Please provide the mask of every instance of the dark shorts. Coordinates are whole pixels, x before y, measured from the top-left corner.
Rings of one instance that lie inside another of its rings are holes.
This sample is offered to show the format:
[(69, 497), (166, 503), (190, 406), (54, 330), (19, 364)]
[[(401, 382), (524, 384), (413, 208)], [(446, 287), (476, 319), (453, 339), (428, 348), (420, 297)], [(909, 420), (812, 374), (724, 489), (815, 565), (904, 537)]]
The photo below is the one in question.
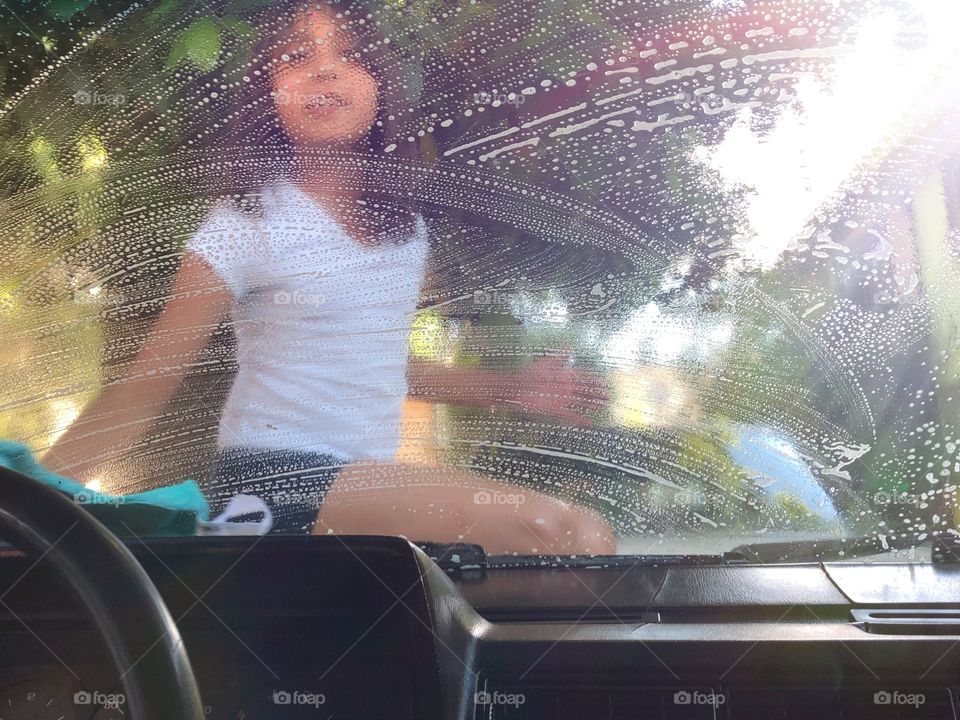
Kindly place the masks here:
[(201, 485), (214, 516), (220, 513), (232, 496), (239, 494), (254, 495), (263, 500), (270, 508), (273, 515), (271, 534), (305, 534), (310, 532), (327, 490), (344, 463), (333, 455), (311, 452), (241, 448), (230, 448), (221, 451), (215, 460), (211, 479)]

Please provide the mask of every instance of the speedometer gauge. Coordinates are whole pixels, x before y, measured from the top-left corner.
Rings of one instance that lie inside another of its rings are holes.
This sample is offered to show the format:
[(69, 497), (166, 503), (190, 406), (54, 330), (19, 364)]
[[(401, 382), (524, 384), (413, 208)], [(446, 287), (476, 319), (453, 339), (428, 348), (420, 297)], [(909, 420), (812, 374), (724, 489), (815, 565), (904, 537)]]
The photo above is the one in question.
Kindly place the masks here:
[(0, 689), (0, 720), (71, 720), (73, 717), (71, 704), (57, 684), (41, 680), (25, 680)]

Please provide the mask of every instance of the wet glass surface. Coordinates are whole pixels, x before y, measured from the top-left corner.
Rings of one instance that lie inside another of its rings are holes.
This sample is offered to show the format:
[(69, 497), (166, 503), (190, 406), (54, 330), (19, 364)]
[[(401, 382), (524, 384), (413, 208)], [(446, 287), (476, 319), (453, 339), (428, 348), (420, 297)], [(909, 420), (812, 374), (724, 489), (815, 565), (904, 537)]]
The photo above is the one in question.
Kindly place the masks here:
[(472, 540), (497, 553), (715, 552), (742, 542), (849, 534), (925, 538), (957, 525), (960, 285), (957, 7), (932, 0), (487, 3), (448, 1), (317, 4), (165, 1), (140, 5), (71, 3), (3, 7), (0, 207), (0, 436), (27, 443), (47, 466), (105, 492), (123, 494), (197, 478), (216, 511), (241, 491), (263, 498), (282, 532), (388, 532), (420, 540)]

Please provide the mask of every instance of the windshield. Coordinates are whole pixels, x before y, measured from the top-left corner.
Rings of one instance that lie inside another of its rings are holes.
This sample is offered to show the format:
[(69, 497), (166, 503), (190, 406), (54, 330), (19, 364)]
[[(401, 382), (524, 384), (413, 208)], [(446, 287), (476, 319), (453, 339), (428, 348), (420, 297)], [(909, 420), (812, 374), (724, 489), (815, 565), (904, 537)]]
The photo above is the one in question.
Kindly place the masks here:
[(444, 0), (321, 3), (164, 0), (144, 3), (92, 2), (2, 5), (0, 212), (0, 438), (23, 443), (46, 469), (76, 480), (91, 492), (79, 502), (120, 504), (141, 491), (202, 492), (200, 517), (284, 533), (386, 533), (423, 541), (480, 543), (495, 554), (713, 553), (742, 543), (859, 535), (916, 540), (956, 527), (960, 383), (960, 179), (958, 5), (940, 0), (752, 0), (500, 2)]

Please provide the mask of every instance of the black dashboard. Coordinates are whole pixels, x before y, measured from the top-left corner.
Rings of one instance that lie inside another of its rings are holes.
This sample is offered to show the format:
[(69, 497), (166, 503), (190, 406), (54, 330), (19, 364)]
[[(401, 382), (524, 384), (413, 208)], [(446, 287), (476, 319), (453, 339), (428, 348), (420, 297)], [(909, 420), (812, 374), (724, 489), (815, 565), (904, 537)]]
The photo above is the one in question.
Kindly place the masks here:
[[(262, 538), (172, 538), (129, 545), (163, 596), (183, 636), (202, 692), (206, 716), (213, 720), (399, 718), (671, 719), (676, 718), (957, 718), (960, 695), (960, 566), (835, 563), (773, 566), (636, 562), (579, 567), (499, 567), (444, 573), (420, 550), (401, 539), (365, 537), (266, 537)], [(104, 720), (129, 717), (123, 693), (122, 675), (73, 595), (39, 562), (10, 549), (0, 552), (0, 720)]]

